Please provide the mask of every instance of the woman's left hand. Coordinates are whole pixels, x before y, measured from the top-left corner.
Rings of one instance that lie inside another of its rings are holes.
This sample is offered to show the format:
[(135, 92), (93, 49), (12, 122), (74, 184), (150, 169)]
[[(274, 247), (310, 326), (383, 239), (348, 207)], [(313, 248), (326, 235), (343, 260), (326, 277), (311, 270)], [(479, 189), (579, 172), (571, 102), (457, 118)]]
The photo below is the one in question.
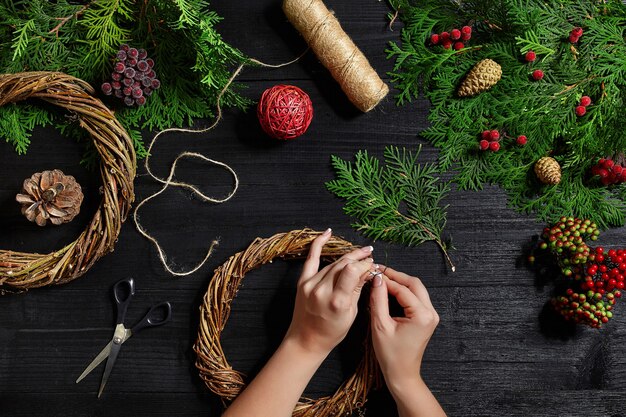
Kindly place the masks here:
[(284, 340), (292, 340), (305, 350), (326, 355), (343, 340), (355, 319), (357, 312), (357, 305), (361, 290), (366, 280), (370, 276), (369, 272), (373, 267), (372, 250), (371, 246), (355, 250), (345, 255), (335, 262), (319, 270), (320, 256), (323, 247), (332, 236), (329, 228), (325, 233), (316, 238), (311, 246), (310, 251), (299, 280), (293, 318)]

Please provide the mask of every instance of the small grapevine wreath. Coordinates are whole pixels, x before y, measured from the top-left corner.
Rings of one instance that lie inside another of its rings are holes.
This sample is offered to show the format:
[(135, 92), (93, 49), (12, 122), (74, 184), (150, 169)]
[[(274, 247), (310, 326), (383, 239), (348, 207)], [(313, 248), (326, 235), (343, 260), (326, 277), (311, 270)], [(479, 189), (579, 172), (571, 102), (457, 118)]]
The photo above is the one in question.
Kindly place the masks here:
[(131, 138), (112, 113), (100, 100), (92, 96), (94, 89), (86, 82), (66, 74), (57, 72), (26, 72), (0, 75), (0, 106), (35, 98), (41, 99), (67, 110), (76, 115), (80, 124), (90, 135), (101, 158), (100, 171), (103, 182), (103, 200), (88, 226), (75, 241), (56, 251), (48, 254), (24, 253), (0, 249), (0, 294), (69, 282), (83, 275), (100, 257), (113, 250), (123, 222), (129, 213), (134, 196), (133, 180), (136, 172), (136, 157)]
[[(281, 233), (265, 239), (257, 238), (247, 249), (232, 256), (222, 265), (216, 269), (200, 308), (200, 324), (197, 341), (193, 348), (197, 354), (196, 366), (207, 387), (221, 398), (225, 403), (233, 400), (245, 387), (242, 373), (232, 369), (225, 356), (220, 341), (220, 337), (231, 312), (231, 303), (237, 292), (246, 273), (278, 258), (288, 260), (306, 258), (311, 242), (322, 233), (309, 229)], [(377, 365), (369, 336), (365, 342), (365, 353), (354, 374), (341, 385), (334, 395), (322, 397), (318, 399), (301, 398), (293, 412), (293, 417), (333, 417), (349, 414), (364, 407), (368, 393), (373, 384), (378, 381)], [(356, 248), (353, 244), (334, 235), (323, 248), (321, 256), (325, 261), (333, 261)]]

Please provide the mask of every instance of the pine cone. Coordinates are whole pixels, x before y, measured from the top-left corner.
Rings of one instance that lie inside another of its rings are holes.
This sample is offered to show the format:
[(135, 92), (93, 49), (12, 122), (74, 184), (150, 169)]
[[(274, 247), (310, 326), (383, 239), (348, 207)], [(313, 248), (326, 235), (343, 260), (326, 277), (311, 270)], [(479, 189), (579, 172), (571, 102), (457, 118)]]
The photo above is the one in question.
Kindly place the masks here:
[(474, 66), (463, 81), (457, 92), (459, 97), (463, 97), (474, 96), (493, 87), (501, 79), (502, 73), (501, 66), (496, 62), (490, 59), (483, 59)]
[(561, 179), (561, 170), (560, 166), (557, 161), (553, 158), (549, 157), (542, 157), (535, 163), (534, 170), (539, 180), (543, 183), (551, 185), (554, 185), (559, 183)]
[(61, 170), (56, 170), (36, 173), (24, 181), (22, 193), (16, 195), (16, 201), (22, 204), (22, 213), (29, 221), (33, 221), (40, 226), (45, 226), (48, 220), (55, 225), (69, 222), (79, 213), (81, 204), (83, 200), (83, 194), (80, 186), (72, 175), (65, 175)]

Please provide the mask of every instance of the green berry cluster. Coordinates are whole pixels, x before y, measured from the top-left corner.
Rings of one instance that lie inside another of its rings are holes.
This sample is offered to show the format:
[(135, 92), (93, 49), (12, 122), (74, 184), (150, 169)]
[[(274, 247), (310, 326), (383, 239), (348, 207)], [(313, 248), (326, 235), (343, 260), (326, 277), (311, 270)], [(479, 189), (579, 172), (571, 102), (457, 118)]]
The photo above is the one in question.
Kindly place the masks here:
[(574, 266), (586, 263), (590, 254), (590, 249), (585, 242), (586, 239), (596, 241), (600, 233), (596, 224), (587, 219), (583, 220), (572, 217), (561, 217), (557, 223), (550, 227), (546, 227), (543, 231), (542, 236), (543, 241), (539, 244), (539, 248), (545, 250), (549, 249), (556, 257), (564, 275), (568, 277), (572, 275)]

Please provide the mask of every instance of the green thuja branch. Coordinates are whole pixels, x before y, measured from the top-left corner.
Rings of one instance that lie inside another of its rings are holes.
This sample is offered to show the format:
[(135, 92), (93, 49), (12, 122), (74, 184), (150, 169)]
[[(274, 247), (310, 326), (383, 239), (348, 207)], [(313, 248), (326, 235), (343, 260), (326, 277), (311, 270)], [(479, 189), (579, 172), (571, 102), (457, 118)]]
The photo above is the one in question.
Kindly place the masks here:
[(380, 166), (378, 159), (369, 156), (366, 151), (361, 151), (356, 154), (354, 164), (332, 155), (332, 162), (337, 178), (326, 183), (328, 190), (347, 201), (344, 207), (345, 213), (356, 218), (355, 228), (371, 238), (392, 241), (411, 246), (415, 246), (427, 241), (434, 241), (441, 249), (452, 270), (456, 270), (447, 252), (448, 247), (441, 237), (446, 223), (446, 207), (441, 202), (450, 190), (449, 184), (438, 180), (438, 168), (432, 164), (418, 165), (417, 161), (421, 148), (414, 153), (394, 147), (387, 147), (384, 152), (385, 166)]
[[(626, 6), (619, 0), (596, 1), (582, 0), (474, 0), (469, 2), (452, 0), (389, 0), (404, 24), (398, 41), (390, 44), (387, 54), (395, 63), (390, 76), (398, 91), (397, 102), (400, 106), (422, 94), (431, 102), (429, 117), (430, 127), (419, 134), (440, 149), (440, 166), (455, 173), (454, 180), (461, 189), (479, 190), (486, 184), (498, 184), (506, 190), (511, 206), (524, 213), (533, 213), (542, 220), (552, 222), (563, 216), (590, 218), (602, 228), (623, 225), (626, 219), (626, 187), (624, 183), (605, 186), (591, 174), (591, 167), (601, 159), (626, 152), (626, 41)], [(459, 98), (457, 88), (477, 62), (487, 58), (496, 61), (502, 68), (502, 78), (491, 89), (473, 97)], [(472, 27), (472, 38), (458, 51), (431, 44), (431, 35), (464, 26)], [(544, 156), (552, 156), (561, 164), (562, 180), (558, 185), (545, 185), (538, 181), (533, 170), (535, 162)], [(498, 130), (502, 136), (499, 152), (479, 151), (478, 143), (484, 130)], [(589, 96), (593, 102), (581, 117), (574, 112), (582, 96)], [(582, 27), (583, 35), (574, 43), (568, 37), (575, 27)], [(515, 140), (520, 134), (527, 137), (527, 144), (519, 147)], [(524, 55), (531, 50), (536, 53), (536, 61), (528, 62)], [(532, 75), (535, 70), (541, 70), (544, 77), (537, 82)]]
[[(146, 49), (149, 55), (155, 62), (155, 71), (161, 83), (161, 89), (155, 90), (142, 107), (126, 107), (120, 100), (102, 96), (104, 102), (115, 109), (117, 117), (131, 135), (139, 157), (145, 156), (146, 151), (140, 134), (141, 130), (152, 130), (192, 124), (196, 119), (213, 117), (218, 95), (230, 79), (233, 68), (247, 60), (240, 51), (223, 41), (216, 28), (221, 19), (209, 6), (206, 0), (153, 0), (149, 1), (121, 0), (95, 0), (81, 4), (65, 0), (0, 0), (0, 66), (3, 73), (26, 71), (62, 71), (85, 80), (98, 89), (103, 82), (109, 81), (116, 52), (122, 44), (127, 43), (134, 47)], [(13, 145), (20, 154), (26, 152), (33, 125), (30, 121), (52, 123), (65, 132), (82, 132), (68, 128), (68, 120), (53, 109), (42, 106), (27, 107), (20, 104), (15, 107), (0, 107), (0, 135)], [(240, 94), (241, 86), (234, 82), (222, 96), (221, 106), (246, 108), (251, 102)], [(97, 155), (89, 151), (86, 162), (92, 164), (90, 155)]]

